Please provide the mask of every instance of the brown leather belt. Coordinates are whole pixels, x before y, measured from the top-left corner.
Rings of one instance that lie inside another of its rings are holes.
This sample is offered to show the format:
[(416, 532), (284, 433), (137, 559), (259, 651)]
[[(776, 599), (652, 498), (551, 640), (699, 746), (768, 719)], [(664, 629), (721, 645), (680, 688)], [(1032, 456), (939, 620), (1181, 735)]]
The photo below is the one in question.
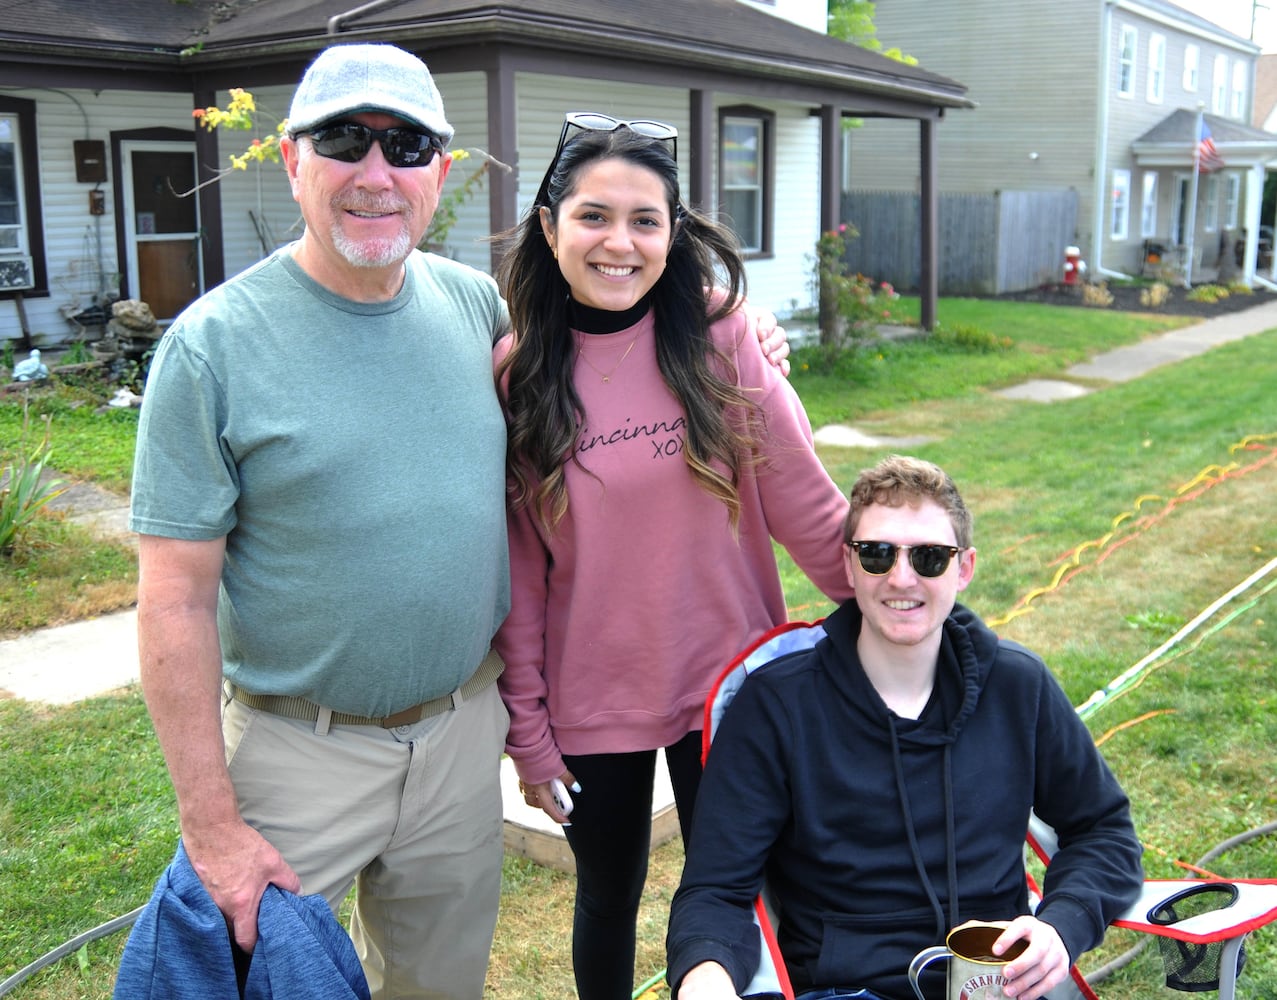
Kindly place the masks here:
[[(414, 724), (422, 720), (453, 710), (485, 689), (497, 679), (504, 669), (504, 663), (494, 650), (490, 650), (473, 675), (454, 692), (419, 704), (382, 718), (374, 718), (333, 711), (329, 720), (330, 724), (376, 726), (388, 729)], [(252, 694), (233, 684), (229, 684), (229, 690), (232, 698), (251, 708), (287, 718), (310, 722), (319, 720), (323, 707), (305, 698), (290, 696)]]

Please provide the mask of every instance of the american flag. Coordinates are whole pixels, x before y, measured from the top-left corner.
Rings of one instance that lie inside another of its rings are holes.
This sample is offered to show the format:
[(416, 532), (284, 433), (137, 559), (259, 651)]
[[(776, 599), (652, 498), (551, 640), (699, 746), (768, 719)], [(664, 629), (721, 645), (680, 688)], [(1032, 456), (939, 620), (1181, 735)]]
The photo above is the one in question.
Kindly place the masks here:
[(1225, 164), (1218, 152), (1212, 138), (1212, 134), (1208, 125), (1202, 120), (1197, 151), (1199, 172), (1206, 173), (1222, 168)]

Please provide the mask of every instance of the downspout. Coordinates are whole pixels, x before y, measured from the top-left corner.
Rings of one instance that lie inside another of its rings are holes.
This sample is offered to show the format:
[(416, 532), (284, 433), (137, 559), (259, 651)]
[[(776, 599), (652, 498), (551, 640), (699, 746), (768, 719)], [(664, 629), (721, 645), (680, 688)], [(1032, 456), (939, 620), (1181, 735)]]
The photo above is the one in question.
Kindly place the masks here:
[(1099, 117), (1097, 124), (1095, 184), (1093, 195), (1093, 220), (1091, 256), (1091, 269), (1097, 274), (1104, 274), (1102, 258), (1103, 253), (1106, 182), (1111, 66), (1112, 10), (1117, 0), (1102, 0), (1102, 36), (1098, 101)]
[(373, 11), (381, 7), (390, 5), (400, 2), (400, 0), (371, 0), (369, 2), (357, 7), (330, 17), (327, 22), (327, 34), (331, 36), (340, 33), (342, 23)]

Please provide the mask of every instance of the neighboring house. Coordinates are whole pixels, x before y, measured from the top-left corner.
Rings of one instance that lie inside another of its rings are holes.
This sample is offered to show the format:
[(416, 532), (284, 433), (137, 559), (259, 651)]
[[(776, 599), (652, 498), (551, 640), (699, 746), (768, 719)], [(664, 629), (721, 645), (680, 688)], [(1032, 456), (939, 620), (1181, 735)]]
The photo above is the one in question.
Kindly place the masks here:
[(1277, 53), (1265, 53), (1259, 57), (1256, 68), (1255, 89), (1251, 124), (1266, 131), (1277, 132)]
[[(226, 104), (231, 86), (252, 91), (267, 132), (286, 111), (294, 86), (317, 50), (340, 41), (389, 41), (422, 54), (439, 82), (456, 135), (452, 146), (473, 151), (448, 178), (452, 191), (490, 155), (512, 170), (490, 169), (476, 195), (462, 204), (443, 251), (483, 269), (491, 266), (490, 234), (512, 226), (529, 205), (558, 138), (564, 111), (586, 109), (669, 121), (679, 128), (678, 152), (688, 201), (731, 219), (747, 251), (750, 298), (782, 315), (812, 304), (811, 258), (819, 233), (837, 223), (842, 118), (877, 114), (909, 122), (930, 154), (944, 110), (970, 107), (962, 84), (825, 36), (825, 0), (417, 0), (238, 0), (101, 0), (88, 24), (79, 0), (29, 0), (6, 6), (0, 36), (0, 339), (63, 341), (73, 332), (67, 317), (117, 295), (145, 299), (161, 321), (171, 319), (188, 301), (297, 235), (299, 219), (282, 167), (270, 164), (211, 178), (253, 139), (253, 133), (196, 130), (191, 109)], [(934, 213), (924, 214), (925, 243), (934, 248)], [(934, 322), (934, 281), (922, 315)], [(934, 253), (922, 269), (934, 275)]]
[[(1260, 47), (1164, 0), (1015, 0), (878, 0), (875, 17), (879, 39), (914, 56), (930, 69), (963, 80), (977, 106), (973, 112), (952, 117), (938, 132), (941, 193), (1076, 192), (1077, 215), (1067, 241), (1080, 247), (1091, 277), (1141, 274), (1154, 244), (1166, 248), (1159, 265), (1180, 265), (1191, 254), (1194, 280), (1233, 275), (1253, 282), (1264, 175), (1277, 153), (1277, 138), (1250, 125)], [(907, 168), (916, 151), (896, 123), (869, 121), (850, 138), (848, 188), (907, 191), (913, 179)], [(1194, 177), (1200, 120), (1209, 131), (1224, 166)], [(1240, 274), (1234, 263), (1233, 243), (1244, 236), (1249, 241)], [(1045, 279), (1062, 281), (1064, 260)]]

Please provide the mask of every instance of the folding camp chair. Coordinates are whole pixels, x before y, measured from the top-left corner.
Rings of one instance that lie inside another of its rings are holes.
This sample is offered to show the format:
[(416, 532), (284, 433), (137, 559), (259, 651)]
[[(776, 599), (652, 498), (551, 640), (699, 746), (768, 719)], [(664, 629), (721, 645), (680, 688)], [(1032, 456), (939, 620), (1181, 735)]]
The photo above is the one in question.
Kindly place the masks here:
[[(1218, 990), (1221, 1000), (1233, 1000), (1247, 934), (1277, 919), (1277, 879), (1192, 879), (1174, 880), (1148, 879), (1138, 900), (1112, 925), (1156, 936), (1160, 946), (1169, 988), (1194, 992)], [(827, 634), (819, 622), (787, 622), (767, 632), (739, 654), (724, 669), (707, 697), (703, 728), (702, 762), (707, 757), (714, 737), (730, 702), (750, 674), (785, 654), (810, 649)], [(761, 937), (760, 967), (741, 997), (781, 997), (792, 1000), (794, 996), (774, 931), (776, 918), (765, 887), (754, 905), (754, 919)], [(1025, 843), (1044, 865), (1049, 863), (1058, 846), (1055, 832), (1035, 815), (1031, 815)], [(1050, 1000), (1098, 1000), (1075, 965), (1070, 978), (1051, 992)], [(1032, 904), (1040, 898), (1034, 878), (1026, 871)]]
[[(1158, 940), (1168, 988), (1191, 992), (1218, 991), (1220, 1000), (1235, 1000), (1236, 981), (1244, 960), (1244, 942), (1249, 933), (1277, 919), (1277, 879), (1195, 879), (1147, 879), (1137, 900), (1110, 925), (1152, 935)], [(1032, 814), (1027, 839), (1028, 846), (1041, 862), (1048, 865), (1058, 846), (1053, 829)], [(1052, 992), (1052, 1000), (1096, 1000), (1095, 994), (1074, 966), (1071, 984), (1067, 982)], [(1036, 883), (1029, 877), (1031, 900), (1038, 898)]]

